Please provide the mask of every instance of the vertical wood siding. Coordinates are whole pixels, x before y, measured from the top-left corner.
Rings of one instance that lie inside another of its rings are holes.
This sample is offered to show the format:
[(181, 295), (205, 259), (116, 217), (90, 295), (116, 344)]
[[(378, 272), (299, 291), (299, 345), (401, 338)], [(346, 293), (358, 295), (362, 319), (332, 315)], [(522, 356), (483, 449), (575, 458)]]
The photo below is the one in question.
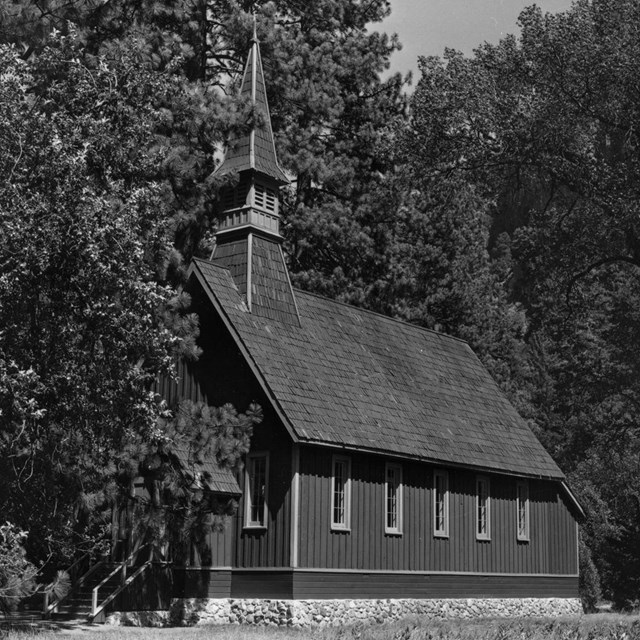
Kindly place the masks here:
[[(224, 531), (211, 533), (208, 541), (211, 551), (211, 567), (232, 566), (245, 567), (288, 566), (290, 555), (289, 541), (290, 535), (289, 499), (291, 468), (291, 441), (254, 376), (221, 320), (211, 311), (209, 303), (201, 300), (202, 293), (199, 289), (194, 294), (194, 303), (199, 310), (202, 332), (198, 343), (202, 350), (202, 356), (195, 362), (180, 361), (177, 366), (179, 378), (177, 382), (166, 379), (159, 381), (157, 388), (171, 407), (181, 400), (204, 401), (215, 407), (230, 403), (240, 412), (245, 411), (251, 402), (256, 402), (263, 408), (264, 421), (255, 428), (251, 443), (251, 450), (270, 450), (267, 527), (263, 530), (243, 530), (244, 518), (244, 499), (240, 498), (238, 512), (233, 516)], [(240, 488), (244, 490), (244, 473), (239, 479)]]
[(208, 537), (208, 543), (211, 553), (211, 567), (232, 567), (233, 559), (234, 520), (233, 516), (226, 516), (224, 530), (211, 532)]
[[(262, 451), (269, 450), (269, 474), (267, 503), (268, 509), (266, 529), (243, 529), (244, 521), (244, 494), (240, 501), (238, 510), (235, 516), (235, 550), (233, 558), (233, 567), (285, 567), (290, 565), (290, 500), (291, 478), (291, 447), (290, 440), (283, 427), (279, 425), (276, 417), (271, 411), (265, 411), (265, 422), (256, 429), (251, 446), (253, 451)], [(244, 491), (244, 473), (239, 484)]]
[(530, 480), (530, 541), (517, 541), (516, 478), (489, 474), (491, 503), (490, 512), (491, 540), (478, 541), (475, 535), (475, 472), (449, 468), (449, 538), (441, 538), (433, 536), (433, 517), (432, 490), (434, 465), (403, 462), (403, 532), (401, 536), (384, 534), (384, 456), (352, 455), (351, 506), (351, 532), (330, 531), (331, 451), (312, 447), (300, 447), (300, 567), (384, 570), (502, 573), (573, 574), (578, 571), (575, 562), (575, 521), (559, 492), (559, 484), (546, 481)]

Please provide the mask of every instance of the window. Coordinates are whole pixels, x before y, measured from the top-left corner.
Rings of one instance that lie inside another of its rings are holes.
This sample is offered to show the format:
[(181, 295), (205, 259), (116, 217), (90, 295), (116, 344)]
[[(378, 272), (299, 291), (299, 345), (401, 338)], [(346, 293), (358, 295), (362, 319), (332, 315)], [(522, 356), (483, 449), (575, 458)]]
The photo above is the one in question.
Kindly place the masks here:
[(402, 534), (402, 466), (397, 464), (387, 463), (385, 466), (385, 533), (390, 534)]
[(517, 539), (520, 541), (529, 541), (529, 489), (527, 481), (519, 481), (516, 486), (517, 533)]
[(331, 528), (338, 530), (349, 530), (350, 526), (350, 458), (335, 455), (332, 460), (333, 473), (332, 477), (331, 498)]
[(433, 507), (434, 535), (438, 537), (449, 537), (449, 499), (448, 472), (440, 470), (434, 470), (433, 497)]
[(490, 540), (490, 491), (489, 478), (478, 476), (476, 480), (476, 538), (480, 540)]
[(251, 453), (247, 458), (247, 463), (245, 481), (245, 527), (266, 527), (267, 517), (268, 479), (268, 475), (269, 461), (267, 453)]

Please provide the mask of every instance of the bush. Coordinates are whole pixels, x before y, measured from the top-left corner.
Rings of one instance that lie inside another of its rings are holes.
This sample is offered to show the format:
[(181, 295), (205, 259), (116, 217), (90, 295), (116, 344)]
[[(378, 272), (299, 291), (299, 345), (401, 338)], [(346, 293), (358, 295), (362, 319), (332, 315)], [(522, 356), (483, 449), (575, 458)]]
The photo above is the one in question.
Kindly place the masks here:
[(584, 542), (581, 535), (579, 545), (579, 592), (582, 602), (583, 608), (586, 613), (591, 613), (595, 612), (597, 608), (597, 604), (601, 597), (600, 577), (593, 561), (591, 551)]
[(8, 522), (0, 527), (0, 611), (8, 613), (16, 609), (21, 600), (33, 594), (37, 590), (36, 575), (38, 571), (36, 567), (26, 559), (26, 553), (23, 543), (28, 534)]

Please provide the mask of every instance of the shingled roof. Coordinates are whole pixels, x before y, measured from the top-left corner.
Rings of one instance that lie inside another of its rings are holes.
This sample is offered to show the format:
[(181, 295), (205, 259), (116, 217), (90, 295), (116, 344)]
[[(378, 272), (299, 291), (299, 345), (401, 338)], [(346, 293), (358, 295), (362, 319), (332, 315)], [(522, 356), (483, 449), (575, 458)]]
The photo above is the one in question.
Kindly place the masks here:
[(271, 177), (282, 184), (288, 183), (288, 179), (278, 164), (272, 130), (262, 63), (257, 37), (254, 31), (251, 48), (244, 72), (241, 88), (240, 95), (249, 98), (257, 113), (263, 117), (260, 126), (255, 126), (245, 135), (229, 141), (224, 160), (213, 175), (221, 176), (229, 173), (252, 169)]
[(233, 496), (241, 494), (238, 483), (234, 474), (230, 469), (221, 467), (207, 456), (197, 455), (194, 449), (183, 442), (181, 445), (174, 445), (173, 452), (179, 462), (184, 473), (188, 475), (193, 482), (193, 488), (204, 488), (214, 493), (225, 494)]
[(194, 260), (190, 273), (200, 283), (230, 331), (294, 440), (387, 454), (527, 476), (563, 479), (563, 474), (500, 390), (467, 343), (461, 340), (305, 292), (295, 291), (301, 325), (285, 323), (251, 314), (229, 271), (208, 261)]

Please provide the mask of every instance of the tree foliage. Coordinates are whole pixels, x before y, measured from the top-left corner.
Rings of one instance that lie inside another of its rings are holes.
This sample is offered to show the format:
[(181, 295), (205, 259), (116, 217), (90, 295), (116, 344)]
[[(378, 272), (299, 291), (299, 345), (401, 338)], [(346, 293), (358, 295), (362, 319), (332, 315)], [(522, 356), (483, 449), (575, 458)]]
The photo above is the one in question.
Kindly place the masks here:
[[(640, 251), (638, 156), (639, 7), (633, 0), (577, 0), (569, 11), (551, 16), (532, 6), (521, 14), (521, 35), (479, 47), (471, 58), (454, 51), (421, 61), (422, 77), (409, 104), (399, 75), (380, 80), (398, 40), (368, 29), (390, 11), (386, 0), (322, 0), (314, 3), (274, 0), (260, 5), (257, 24), (280, 163), (294, 180), (283, 194), (284, 235), (292, 279), (296, 285), (467, 339), (567, 473), (587, 511), (582, 558), (590, 600), (601, 590), (623, 607), (637, 594), (640, 485), (638, 480)], [(15, 45), (0, 57), (0, 169), (5, 179), (0, 190), (0, 327), (0, 418), (6, 426), (1, 446), (10, 461), (0, 500), (26, 499), (24, 481), (42, 458), (42, 478), (52, 477), (74, 498), (58, 506), (48, 484), (30, 480), (33, 525), (41, 541), (55, 528), (74, 541), (82, 512), (98, 513), (118, 484), (98, 483), (107, 468), (123, 479), (151, 464), (154, 491), (167, 496), (164, 508), (181, 516), (184, 531), (208, 519), (171, 444), (183, 427), (197, 443), (210, 429), (242, 448), (258, 414), (199, 413), (203, 408), (184, 406), (158, 426), (162, 409), (149, 391), (155, 375), (171, 372), (172, 357), (179, 352), (197, 353), (195, 320), (187, 313), (188, 297), (175, 294), (190, 256), (210, 254), (220, 145), (257, 119), (250, 106), (234, 97), (251, 36), (253, 2), (234, 0), (17, 1), (0, 7), (0, 41)], [(222, 464), (237, 465), (237, 455), (216, 450)], [(52, 47), (47, 40), (53, 28), (61, 30)]]
[[(166, 152), (157, 146), (156, 125), (165, 116), (156, 99), (174, 87), (172, 75), (149, 73), (134, 48), (110, 60), (84, 58), (82, 46), (74, 35), (58, 35), (27, 64), (11, 46), (0, 49), (0, 141), (5, 152), (0, 159), (0, 327), (0, 460), (0, 510), (30, 534), (24, 543), (32, 559), (65, 563), (80, 549), (90, 550), (107, 543), (112, 507), (128, 493), (132, 479), (149, 458), (150, 447), (168, 447), (176, 434), (173, 417), (153, 389), (158, 376), (173, 376), (176, 357), (196, 357), (197, 318), (187, 311), (190, 297), (167, 284), (167, 269), (180, 261), (173, 247), (165, 194), (157, 169)], [(202, 408), (201, 428), (184, 435), (199, 452), (206, 429), (215, 462), (236, 469), (239, 455), (246, 451), (252, 426), (259, 421), (253, 408), (247, 418), (227, 408), (214, 416)]]
[[(3, 435), (2, 457), (8, 461), (0, 498), (4, 509), (31, 523), (27, 545), (33, 558), (68, 558), (83, 540), (89, 546), (106, 537), (110, 507), (137, 473), (159, 455), (170, 463), (161, 479), (164, 497), (188, 520), (199, 510), (183, 490), (189, 482), (170, 445), (179, 417), (168, 415), (151, 388), (158, 375), (172, 375), (172, 363), (179, 354), (196, 355), (197, 320), (187, 313), (188, 296), (178, 293), (183, 266), (193, 253), (207, 254), (211, 247), (212, 205), (217, 185), (210, 180), (220, 142), (253, 121), (250, 107), (225, 95), (230, 80), (240, 76), (252, 29), (251, 4), (234, 2), (192, 3), (121, 1), (106, 3), (48, 1), (3, 3), (0, 39), (11, 46), (2, 49), (0, 138), (7, 152), (0, 161), (4, 179), (0, 196), (1, 321), (0, 364)], [(291, 212), (331, 202), (343, 213), (352, 211), (377, 170), (374, 148), (379, 136), (370, 120), (403, 110), (399, 77), (382, 84), (377, 77), (398, 42), (364, 28), (389, 12), (386, 2), (345, 2), (308, 5), (290, 2), (268, 3), (261, 9), (259, 22), (274, 121), (283, 163), (298, 180), (287, 196)], [(197, 442), (205, 427), (232, 442), (236, 453), (220, 450), (214, 455), (220, 464), (235, 468), (257, 418), (254, 409), (239, 415), (228, 409), (199, 421), (190, 434)]]
[(413, 137), (427, 174), (473, 187), (491, 213), (489, 250), (503, 256), (504, 285), (510, 299), (526, 311), (527, 393), (542, 439), (564, 469), (569, 471), (593, 521), (584, 536), (603, 579), (603, 592), (621, 604), (636, 590), (628, 569), (636, 564), (629, 540), (637, 541), (638, 485), (630, 475), (638, 453), (638, 303), (639, 285), (637, 189), (638, 63), (636, 31), (640, 22), (638, 3), (606, 0), (577, 1), (568, 12), (551, 16), (533, 7), (520, 14), (521, 36), (478, 48), (471, 59), (449, 50), (442, 61), (434, 58), (422, 60), (423, 77), (414, 96)]
[(38, 568), (27, 559), (23, 543), (28, 534), (8, 522), (0, 526), (0, 611), (7, 613), (15, 610), (20, 600), (33, 594), (37, 587), (36, 579)]
[(213, 530), (223, 530), (226, 516), (233, 515), (238, 507), (236, 497), (211, 491), (212, 471), (227, 470), (236, 472), (242, 468), (244, 454), (248, 452), (253, 428), (262, 422), (262, 409), (257, 405), (251, 404), (245, 413), (240, 413), (230, 404), (217, 408), (186, 400), (181, 402), (170, 417), (161, 421), (159, 426), (164, 436), (138, 448), (130, 458), (137, 462), (137, 468), (131, 470), (129, 478), (143, 477), (147, 491), (136, 499), (134, 521), (137, 539), (151, 542), (157, 550), (167, 549), (174, 561), (184, 564), (188, 560), (192, 544), (197, 548), (205, 565), (210, 559), (207, 534)]

